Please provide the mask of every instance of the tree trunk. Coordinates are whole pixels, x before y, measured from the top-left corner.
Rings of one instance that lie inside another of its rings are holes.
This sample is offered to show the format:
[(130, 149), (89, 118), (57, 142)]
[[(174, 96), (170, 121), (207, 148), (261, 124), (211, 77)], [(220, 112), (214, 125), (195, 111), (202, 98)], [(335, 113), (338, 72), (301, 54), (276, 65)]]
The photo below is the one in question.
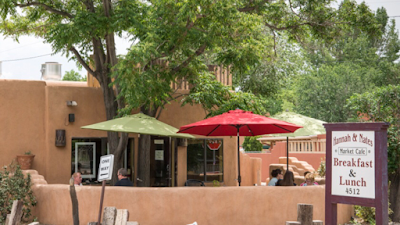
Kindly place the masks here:
[(149, 187), (150, 185), (150, 156), (151, 136), (149, 135), (140, 135), (139, 142), (138, 164), (138, 169), (137, 174), (139, 179), (137, 183), (137, 186), (142, 187)]
[(390, 216), (393, 222), (400, 222), (400, 169), (397, 169), (395, 173), (390, 175), (389, 176), (390, 185), (389, 189), (390, 191), (389, 196), (390, 208), (391, 208), (393, 212)]
[[(126, 148), (128, 140), (128, 134), (124, 133), (120, 133), (120, 139), (117, 132), (107, 132), (108, 136), (108, 142), (109, 146), (110, 154), (114, 154), (114, 159), (113, 174), (111, 184), (114, 184), (117, 180), (117, 175), (116, 177), (117, 170), (123, 166), (122, 161), (123, 153)], [(114, 119), (117, 114), (117, 106), (115, 94), (112, 86), (110, 86), (111, 80), (109, 77), (108, 73), (104, 72), (97, 76), (101, 79), (98, 79), (103, 91), (103, 95), (106, 113), (106, 119), (109, 120)]]
[[(140, 135), (139, 142), (138, 163), (138, 169), (137, 174), (139, 179), (137, 183), (139, 187), (149, 187), (150, 185), (150, 154), (151, 140), (151, 136), (149, 135)], [(141, 107), (141, 112), (149, 116), (155, 117), (157, 110), (157, 108), (151, 107), (149, 109), (145, 107)]]

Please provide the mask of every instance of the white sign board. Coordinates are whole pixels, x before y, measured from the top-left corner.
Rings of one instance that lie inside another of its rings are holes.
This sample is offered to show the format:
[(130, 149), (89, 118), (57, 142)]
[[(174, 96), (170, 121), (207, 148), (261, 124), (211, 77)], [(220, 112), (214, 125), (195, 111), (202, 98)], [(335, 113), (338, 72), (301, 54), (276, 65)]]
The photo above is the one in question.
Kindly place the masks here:
[(109, 180), (113, 179), (112, 178), (113, 166), (114, 159), (114, 155), (110, 154), (111, 155), (107, 155), (101, 156), (100, 161), (98, 173), (98, 181)]
[(332, 195), (363, 198), (368, 198), (375, 199), (375, 135), (374, 131), (332, 131)]
[(155, 150), (155, 160), (164, 160), (164, 151), (162, 150)]

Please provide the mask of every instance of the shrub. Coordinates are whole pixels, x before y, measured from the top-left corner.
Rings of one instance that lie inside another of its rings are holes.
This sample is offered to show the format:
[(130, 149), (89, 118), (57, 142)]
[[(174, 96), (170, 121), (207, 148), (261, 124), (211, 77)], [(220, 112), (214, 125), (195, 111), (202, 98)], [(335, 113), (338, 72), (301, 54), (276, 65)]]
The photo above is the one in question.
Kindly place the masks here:
[(14, 200), (23, 200), (23, 213), (22, 220), (28, 220), (31, 215), (31, 207), (36, 206), (36, 200), (33, 194), (31, 187), (31, 177), (29, 173), (25, 178), (20, 167), (14, 162), (8, 166), (4, 166), (2, 171), (0, 173), (0, 224), (4, 224), (7, 214), (11, 213), (12, 204)]
[(325, 177), (326, 171), (326, 162), (325, 160), (321, 158), (321, 160), (319, 168), (317, 170), (318, 175), (321, 177)]
[(260, 137), (258, 136), (251, 136), (249, 137), (245, 137), (245, 139), (242, 145), (244, 149), (246, 152), (251, 151), (262, 151), (262, 143), (256, 139)]

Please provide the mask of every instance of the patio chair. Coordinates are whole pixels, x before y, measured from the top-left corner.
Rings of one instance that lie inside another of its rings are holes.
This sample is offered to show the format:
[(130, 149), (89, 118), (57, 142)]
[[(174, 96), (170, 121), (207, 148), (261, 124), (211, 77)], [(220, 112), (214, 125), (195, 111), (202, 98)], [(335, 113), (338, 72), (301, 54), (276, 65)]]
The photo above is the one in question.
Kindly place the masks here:
[(184, 187), (185, 186), (205, 186), (204, 182), (199, 180), (192, 179), (188, 179), (185, 183)]

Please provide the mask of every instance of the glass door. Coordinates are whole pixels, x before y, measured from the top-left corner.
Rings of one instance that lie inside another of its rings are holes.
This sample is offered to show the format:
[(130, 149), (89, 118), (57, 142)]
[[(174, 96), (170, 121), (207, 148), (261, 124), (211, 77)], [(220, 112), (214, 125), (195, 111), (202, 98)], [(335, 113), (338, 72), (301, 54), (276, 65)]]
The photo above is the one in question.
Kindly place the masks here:
[(150, 165), (150, 185), (153, 187), (171, 187), (171, 167), (170, 169), (171, 161), (170, 155), (169, 138), (167, 137), (159, 137), (151, 136), (151, 151), (150, 158), (151, 156)]

